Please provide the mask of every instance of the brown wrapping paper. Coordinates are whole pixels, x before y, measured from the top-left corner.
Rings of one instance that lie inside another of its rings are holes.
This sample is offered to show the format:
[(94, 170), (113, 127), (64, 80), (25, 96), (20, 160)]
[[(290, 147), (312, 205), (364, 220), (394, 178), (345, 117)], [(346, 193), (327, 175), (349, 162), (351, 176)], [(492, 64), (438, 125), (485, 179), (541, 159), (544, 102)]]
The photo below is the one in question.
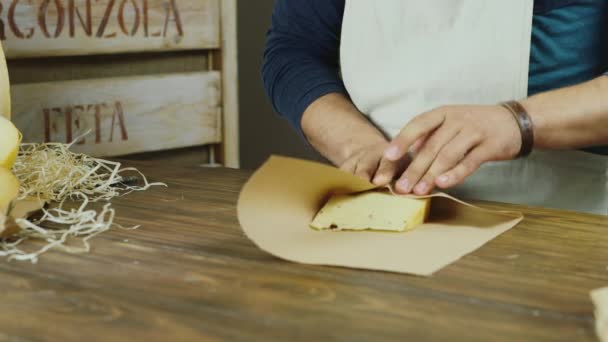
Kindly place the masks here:
[(332, 167), (312, 162), (282, 157), (271, 157), (250, 179), (243, 188), (238, 203), (238, 217), (245, 234), (264, 251), (283, 259), (300, 263), (386, 271), (429, 276), (477, 249), (519, 223), (523, 218), (522, 213), (481, 209), (442, 194), (434, 194), (429, 221), (412, 231), (403, 233), (368, 231), (360, 232), (342, 231), (338, 232), (313, 230), (308, 225), (332, 193), (351, 193), (370, 190), (377, 187), (368, 182)]

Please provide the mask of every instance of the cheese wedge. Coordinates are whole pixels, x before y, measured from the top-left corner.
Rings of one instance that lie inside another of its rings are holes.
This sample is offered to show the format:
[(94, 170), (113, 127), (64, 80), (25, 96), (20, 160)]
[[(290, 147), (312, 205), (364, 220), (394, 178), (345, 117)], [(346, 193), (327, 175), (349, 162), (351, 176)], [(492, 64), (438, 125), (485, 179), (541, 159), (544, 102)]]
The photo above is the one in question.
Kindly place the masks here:
[(0, 116), (0, 168), (5, 168), (10, 170), (14, 163), (18, 153), (21, 136), (17, 129), (11, 121), (4, 117)]
[(318, 213), (311, 224), (311, 228), (322, 230), (371, 230), (401, 232), (413, 229), (422, 224), (427, 219), (430, 209), (430, 199), (415, 199), (396, 195), (386, 192), (366, 192), (352, 195), (334, 195)]
[(0, 47), (0, 117), (4, 116), (9, 119), (11, 118), (11, 107), (10, 88), (9, 75), (7, 67), (6, 59), (1, 44)]
[(0, 215), (7, 215), (12, 202), (17, 198), (19, 191), (19, 183), (16, 177), (8, 170), (4, 168), (0, 167)]
[(19, 183), (16, 177), (7, 169), (0, 167), (0, 238), (5, 238), (17, 233), (19, 229), (12, 218), (8, 216), (10, 214), (9, 211), (12, 207), (13, 201), (17, 198), (19, 190)]
[(595, 309), (596, 329), (600, 341), (604, 342), (608, 342), (608, 288), (598, 289), (599, 290), (592, 291), (591, 296), (593, 301), (595, 305)]

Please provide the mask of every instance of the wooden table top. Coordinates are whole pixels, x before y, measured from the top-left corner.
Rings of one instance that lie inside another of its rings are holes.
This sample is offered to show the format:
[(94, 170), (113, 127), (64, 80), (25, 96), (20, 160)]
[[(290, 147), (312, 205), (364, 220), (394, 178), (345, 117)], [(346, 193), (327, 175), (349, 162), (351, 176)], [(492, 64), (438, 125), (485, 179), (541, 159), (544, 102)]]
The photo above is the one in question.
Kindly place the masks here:
[[(167, 182), (169, 188), (156, 188), (144, 193), (136, 193), (115, 201), (119, 224), (142, 225), (137, 231), (114, 230), (94, 238), (92, 254), (72, 255), (53, 251), (43, 256), (37, 265), (20, 262), (0, 262), (0, 341), (77, 340), (257, 340), (384, 340), (577, 341), (594, 341), (592, 306), (589, 296), (590, 290), (608, 285), (608, 218), (547, 210), (520, 208), (526, 215), (525, 221), (471, 255), (428, 278), (389, 273), (300, 265), (279, 260), (258, 249), (243, 234), (236, 218), (236, 202), (240, 189), (250, 174), (246, 171), (175, 166), (169, 163), (140, 161), (129, 164), (139, 167), (151, 180)], [(491, 205), (496, 208), (514, 208), (510, 206)]]

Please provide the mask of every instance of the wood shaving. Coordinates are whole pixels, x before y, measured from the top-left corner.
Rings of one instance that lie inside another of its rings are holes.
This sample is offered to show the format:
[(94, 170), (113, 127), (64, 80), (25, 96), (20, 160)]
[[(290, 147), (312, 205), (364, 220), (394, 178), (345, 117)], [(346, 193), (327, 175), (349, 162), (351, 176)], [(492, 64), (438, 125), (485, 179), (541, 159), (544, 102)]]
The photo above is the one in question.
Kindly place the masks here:
[[(19, 199), (36, 198), (51, 204), (49, 209), (42, 209), (42, 217), (34, 219), (15, 219), (21, 231), (9, 240), (0, 240), (0, 255), (12, 260), (37, 262), (40, 255), (51, 249), (59, 249), (69, 253), (84, 253), (90, 251), (89, 240), (113, 227), (136, 230), (138, 226), (126, 228), (114, 223), (115, 213), (110, 202), (113, 198), (123, 196), (135, 191), (144, 191), (153, 186), (167, 186), (162, 183), (149, 183), (145, 176), (135, 168), (122, 168), (120, 163), (96, 158), (83, 154), (73, 153), (70, 148), (78, 139), (71, 144), (50, 143), (40, 144), (22, 144), (16, 161), (12, 171), (21, 183)], [(121, 184), (124, 173), (136, 173), (143, 182), (142, 186)], [(25, 243), (30, 240), (44, 240), (46, 244), (36, 250), (26, 249)], [(70, 239), (80, 239), (81, 247), (68, 246)], [(102, 209), (98, 209), (100, 205), (92, 205), (98, 202), (104, 202)], [(75, 201), (81, 204), (73, 209)]]

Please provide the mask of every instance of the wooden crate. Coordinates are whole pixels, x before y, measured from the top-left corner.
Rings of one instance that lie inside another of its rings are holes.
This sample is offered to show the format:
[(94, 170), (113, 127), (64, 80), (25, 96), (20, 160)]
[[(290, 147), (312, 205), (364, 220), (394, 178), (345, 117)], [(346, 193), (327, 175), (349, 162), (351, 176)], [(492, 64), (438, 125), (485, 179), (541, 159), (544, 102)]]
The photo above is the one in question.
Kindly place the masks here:
[(96, 156), (111, 156), (192, 146), (207, 145), (217, 152), (219, 161), (230, 167), (238, 167), (238, 98), (236, 52), (236, 0), (0, 0), (0, 38), (9, 61), (13, 106), (13, 119), (22, 131), (26, 142), (58, 141), (68, 142), (85, 133), (90, 133), (73, 148)]

